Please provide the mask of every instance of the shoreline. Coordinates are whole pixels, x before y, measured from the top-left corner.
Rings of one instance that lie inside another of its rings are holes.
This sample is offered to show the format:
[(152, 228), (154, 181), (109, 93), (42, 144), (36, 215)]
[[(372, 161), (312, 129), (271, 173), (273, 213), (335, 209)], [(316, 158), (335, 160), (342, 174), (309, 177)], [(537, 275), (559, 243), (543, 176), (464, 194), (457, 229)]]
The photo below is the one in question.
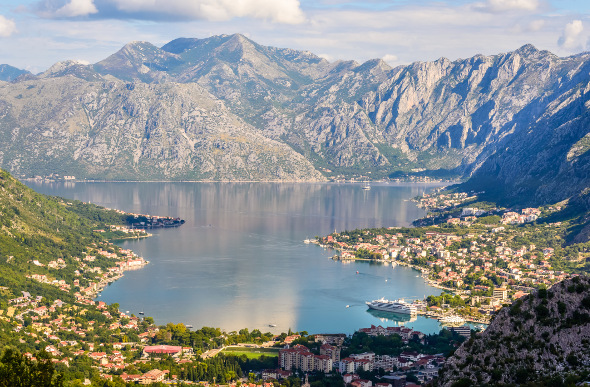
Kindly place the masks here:
[[(432, 287), (446, 291), (453, 295), (459, 295), (464, 294), (464, 291), (443, 286), (431, 280), (428, 276), (431, 272), (431, 270), (406, 262), (388, 259), (349, 258), (342, 259), (337, 254), (329, 258), (335, 261), (347, 262), (362, 261), (385, 263), (404, 266), (412, 269), (421, 272), (420, 276), (426, 284)], [(431, 311), (426, 312), (421, 310), (418, 314), (428, 318), (440, 321), (443, 316)], [(472, 323), (489, 325), (490, 321), (482, 320), (465, 316), (461, 316), (465, 321), (465, 323)], [(344, 251), (333, 246), (322, 245), (317, 240), (309, 242), (325, 249), (333, 249), (337, 251)], [(445, 324), (441, 323), (441, 329), (447, 326)]]
[[(434, 283), (427, 278), (430, 272), (429, 270), (404, 262), (393, 260), (387, 260), (383, 259), (379, 260), (365, 259), (351, 259), (347, 261), (354, 260), (372, 261), (374, 262), (398, 264), (405, 266), (420, 272), (421, 277), (427, 285), (453, 293), (457, 290), (446, 288)], [(120, 273), (106, 281), (102, 281), (92, 293), (87, 294), (87, 297), (91, 297), (91, 301), (100, 301), (101, 293), (112, 283), (124, 277), (124, 272), (130, 270), (139, 270), (149, 263), (147, 260), (145, 264), (137, 267), (129, 268), (125, 267)], [(122, 238), (111, 240), (115, 242), (123, 242), (126, 240), (142, 239), (153, 236), (153, 233), (146, 236)], [(430, 182), (408, 182), (412, 184), (422, 184), (426, 185), (433, 184)], [(438, 318), (426, 315), (426, 313), (419, 313), (427, 318), (434, 320), (438, 320)], [(327, 248), (328, 246), (322, 245), (316, 240), (312, 240), (311, 243)], [(465, 319), (475, 323), (487, 323), (483, 321)], [(318, 182), (323, 184), (341, 184), (343, 183), (330, 182)], [(444, 325), (440, 324), (439, 329), (443, 329)], [(317, 182), (311, 182), (311, 184), (317, 184)], [(112, 302), (117, 302), (117, 300), (113, 300)], [(257, 327), (252, 327), (255, 328), (262, 329)], [(346, 184), (351, 184), (347, 182)]]

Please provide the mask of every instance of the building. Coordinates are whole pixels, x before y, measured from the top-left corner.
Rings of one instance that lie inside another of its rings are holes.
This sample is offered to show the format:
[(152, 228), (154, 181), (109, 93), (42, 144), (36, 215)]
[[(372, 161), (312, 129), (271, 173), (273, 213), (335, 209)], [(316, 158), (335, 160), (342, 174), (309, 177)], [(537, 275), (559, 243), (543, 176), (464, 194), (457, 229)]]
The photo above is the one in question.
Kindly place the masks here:
[(369, 380), (359, 379), (350, 383), (351, 386), (354, 387), (372, 387), (372, 381)]
[(155, 346), (148, 346), (144, 347), (143, 352), (143, 356), (146, 357), (157, 354), (168, 355), (175, 357), (179, 356), (182, 352), (182, 347), (180, 346), (160, 345)]
[(294, 346), (296, 347), (283, 349), (279, 351), (279, 364), (282, 369), (287, 370), (299, 369), (304, 372), (320, 371), (326, 373), (331, 371), (334, 363), (330, 355), (313, 355), (306, 346), (298, 345)]
[(162, 371), (157, 369), (153, 369), (142, 375), (142, 376), (139, 380), (139, 384), (146, 385), (163, 381), (168, 371)]
[(493, 297), (502, 301), (508, 299), (508, 290), (505, 288), (495, 288), (493, 291)]
[[(374, 360), (369, 360), (368, 358), (353, 358), (351, 354), (351, 357), (344, 358), (339, 362), (339, 366), (338, 371), (342, 374), (351, 374), (355, 373), (358, 369), (365, 371), (372, 371), (374, 367)], [(374, 353), (372, 358), (374, 359)]]
[(328, 356), (333, 360), (331, 361), (336, 362), (340, 361), (340, 348), (333, 346), (329, 344), (323, 344), (320, 348), (320, 355), (324, 355)]
[(456, 333), (464, 337), (465, 337), (469, 338), (471, 335), (471, 328), (467, 325), (463, 325), (465, 326), (455, 327), (451, 327), (451, 331)]
[(343, 343), (347, 335), (343, 334), (316, 334), (314, 337), (314, 341), (332, 345), (337, 347), (342, 346)]
[(273, 379), (278, 380), (286, 379), (292, 375), (292, 373), (293, 372), (279, 369), (267, 369), (262, 371), (262, 379), (265, 380)]

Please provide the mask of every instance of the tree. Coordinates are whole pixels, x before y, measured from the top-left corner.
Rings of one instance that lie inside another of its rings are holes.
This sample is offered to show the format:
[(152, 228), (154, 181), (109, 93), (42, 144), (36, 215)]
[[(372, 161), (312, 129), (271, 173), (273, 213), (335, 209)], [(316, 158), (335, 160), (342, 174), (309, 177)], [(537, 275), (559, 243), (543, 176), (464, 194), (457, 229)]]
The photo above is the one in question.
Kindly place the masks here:
[(0, 387), (63, 387), (63, 375), (56, 373), (51, 360), (51, 355), (45, 351), (41, 351), (36, 354), (36, 362), (22, 355), (17, 349), (10, 347), (6, 347), (0, 361)]

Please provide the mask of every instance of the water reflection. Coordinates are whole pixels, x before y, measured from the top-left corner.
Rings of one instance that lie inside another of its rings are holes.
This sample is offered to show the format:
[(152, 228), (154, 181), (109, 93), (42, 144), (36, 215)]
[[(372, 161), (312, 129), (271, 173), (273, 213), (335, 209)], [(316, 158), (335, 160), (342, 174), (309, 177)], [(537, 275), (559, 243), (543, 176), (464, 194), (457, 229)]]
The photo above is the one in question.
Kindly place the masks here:
[(389, 326), (403, 326), (407, 323), (415, 322), (417, 319), (417, 315), (402, 314), (398, 313), (384, 311), (380, 311), (371, 309), (367, 309), (367, 312), (384, 323), (388, 323)]
[[(423, 282), (412, 269), (365, 262), (343, 263), (329, 259), (335, 252), (302, 243), (304, 239), (341, 230), (367, 227), (404, 226), (425, 213), (407, 199), (420, 194), (433, 186), (421, 184), (373, 184), (370, 191), (364, 191), (360, 184), (194, 183), (78, 183), (74, 185), (29, 183), (38, 191), (138, 213), (181, 217), (187, 221), (180, 229), (151, 229), (154, 236), (143, 240), (133, 240), (121, 243), (151, 262), (142, 270), (126, 273), (125, 277), (105, 289), (100, 300), (110, 303), (118, 302), (122, 309), (154, 317), (157, 323), (182, 322), (196, 326), (214, 326), (233, 331), (245, 327), (280, 333), (289, 329), (328, 333), (351, 332), (357, 329), (379, 323), (379, 317), (365, 312), (365, 301), (382, 297), (393, 298), (409, 298), (441, 293)], [(425, 333), (437, 330), (438, 323), (423, 322), (420, 318), (412, 323)]]

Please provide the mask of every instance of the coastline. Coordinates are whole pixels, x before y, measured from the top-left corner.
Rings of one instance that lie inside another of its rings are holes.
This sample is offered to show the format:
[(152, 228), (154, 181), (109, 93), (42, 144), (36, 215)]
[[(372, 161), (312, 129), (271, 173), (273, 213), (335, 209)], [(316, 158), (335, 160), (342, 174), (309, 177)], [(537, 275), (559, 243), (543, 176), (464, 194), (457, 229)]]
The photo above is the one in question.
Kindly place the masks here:
[[(127, 268), (122, 272), (116, 275), (112, 275), (114, 276), (108, 280), (103, 280), (102, 284), (100, 284), (100, 287), (95, 290), (90, 297), (93, 297), (97, 301), (101, 300), (101, 298), (95, 298), (101, 296), (101, 294), (110, 283), (113, 283), (125, 275), (124, 272), (129, 269)], [(125, 301), (125, 296), (121, 298), (115, 297), (115, 293), (111, 293), (109, 289), (109, 295), (102, 294), (102, 300), (106, 301), (109, 303), (115, 302), (122, 303), (121, 310), (131, 310), (131, 307), (126, 306)], [(186, 324), (193, 324), (196, 326), (201, 325), (195, 323), (194, 320), (183, 318), (180, 314), (176, 318), (172, 318), (171, 322), (172, 321), (179, 322), (183, 322)], [(393, 263), (398, 263), (412, 268), (418, 270), (423, 274), (429, 274), (418, 268), (413, 266), (402, 262), (397, 262), (393, 261)], [(412, 274), (413, 270), (412, 272), (407, 272), (403, 275), (414, 277), (421, 273), (416, 273)], [(424, 282), (417, 278), (412, 278), (417, 284), (424, 283)], [(413, 216), (408, 218), (409, 219), (418, 218), (422, 214), (418, 213)], [(357, 314), (362, 314), (365, 312), (359, 312), (358, 309), (354, 311)], [(321, 326), (319, 329), (317, 327), (312, 329), (315, 331), (321, 330)], [(439, 294), (430, 289), (431, 294)], [(354, 227), (354, 222), (352, 225), (348, 225), (347, 228)], [(158, 315), (158, 311), (151, 311), (156, 315)], [(138, 244), (137, 248), (141, 251), (143, 251)], [(384, 260), (381, 262), (386, 263), (391, 261)], [(396, 223), (386, 222), (388, 224), (394, 224)], [(136, 238), (125, 238), (132, 240)], [(427, 289), (426, 294), (430, 293)], [(167, 316), (160, 317), (165, 319)], [(151, 244), (155, 242), (146, 242)], [(253, 328), (257, 328), (256, 326), (252, 326)], [(349, 186), (355, 187), (354, 186), (349, 184)], [(223, 324), (219, 325), (218, 325), (223, 327)], [(168, 320), (161, 322), (164, 323)], [(145, 212), (144, 210), (139, 212)], [(184, 235), (182, 233), (178, 235)], [(376, 270), (378, 267), (376, 264)], [(150, 271), (153, 269), (147, 269)], [(375, 323), (379, 323), (376, 320)], [(326, 184), (331, 184), (330, 182)], [(300, 329), (305, 329), (304, 327)], [(419, 292), (422, 294), (422, 291)], [(382, 187), (385, 188), (385, 186)], [(123, 241), (123, 239), (120, 240)], [(262, 243), (264, 242), (259, 242)], [(150, 257), (145, 257), (148, 258)], [(309, 325), (304, 325), (307, 326)], [(363, 325), (358, 325), (361, 326)]]
[[(421, 272), (421, 276), (427, 285), (446, 291), (453, 295), (458, 295), (465, 294), (465, 292), (459, 289), (451, 288), (443, 286), (430, 279), (429, 277), (431, 270), (406, 262), (388, 259), (348, 258), (342, 259), (337, 254), (329, 258), (336, 261), (349, 262), (357, 261), (374, 262), (404, 266), (415, 270)], [(432, 311), (420, 311), (416, 314), (439, 321), (445, 316)], [(466, 316), (461, 316), (465, 321), (465, 323), (472, 323), (488, 325), (490, 322), (485, 320), (473, 318)], [(337, 251), (343, 251), (343, 250), (333, 246), (323, 245), (316, 240), (309, 242), (325, 249), (333, 249)], [(442, 327), (446, 324), (441, 323)]]

